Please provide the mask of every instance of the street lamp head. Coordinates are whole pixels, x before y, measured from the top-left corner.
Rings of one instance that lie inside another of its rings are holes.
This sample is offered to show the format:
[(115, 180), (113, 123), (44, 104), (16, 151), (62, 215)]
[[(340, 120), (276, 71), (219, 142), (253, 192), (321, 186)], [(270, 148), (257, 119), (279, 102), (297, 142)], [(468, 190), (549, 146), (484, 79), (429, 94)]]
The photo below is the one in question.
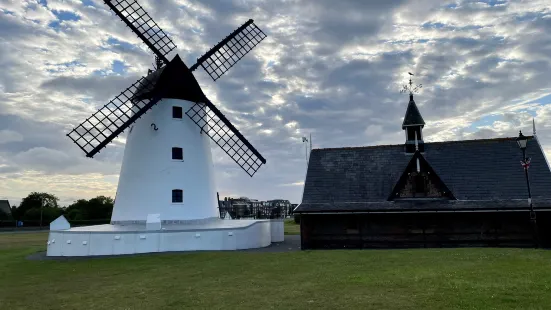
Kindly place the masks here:
[(528, 138), (527, 137), (523, 135), (521, 131), (519, 131), (519, 135), (516, 141), (518, 145), (521, 150), (525, 150), (527, 145)]

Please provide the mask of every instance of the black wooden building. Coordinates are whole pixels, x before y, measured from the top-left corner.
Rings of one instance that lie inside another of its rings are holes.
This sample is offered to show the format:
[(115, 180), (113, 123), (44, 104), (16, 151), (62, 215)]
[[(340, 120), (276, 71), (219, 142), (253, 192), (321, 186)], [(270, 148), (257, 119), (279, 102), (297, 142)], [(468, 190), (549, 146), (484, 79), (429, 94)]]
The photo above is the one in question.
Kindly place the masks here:
[(522, 154), (514, 138), (504, 138), (424, 143), (422, 131), (425, 123), (411, 95), (402, 127), (406, 138), (405, 144), (342, 148), (313, 149), (310, 156), (302, 201), (294, 212), (301, 215), (301, 240), (303, 249), (328, 248), (442, 247), (453, 246), (549, 246), (551, 237), (551, 172), (540, 144), (535, 136), (530, 137), (526, 151), (531, 160), (529, 171), (533, 204), (537, 217), (536, 226), (530, 218), (526, 179), (520, 162)]

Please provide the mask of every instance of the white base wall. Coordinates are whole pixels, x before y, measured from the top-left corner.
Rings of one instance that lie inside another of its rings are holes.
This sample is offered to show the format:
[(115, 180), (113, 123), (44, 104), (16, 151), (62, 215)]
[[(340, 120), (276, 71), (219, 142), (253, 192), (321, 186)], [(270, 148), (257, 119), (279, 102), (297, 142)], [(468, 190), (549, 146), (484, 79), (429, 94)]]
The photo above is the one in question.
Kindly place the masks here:
[(284, 220), (282, 219), (274, 219), (270, 221), (271, 237), (271, 242), (283, 242), (284, 240)]
[(204, 229), (195, 225), (188, 230), (184, 224), (171, 229), (152, 231), (144, 229), (137, 231), (125, 231), (116, 225), (108, 225), (108, 230), (103, 229), (107, 225), (89, 226), (57, 231), (50, 231), (47, 245), (47, 256), (83, 256), (116, 255), (162, 252), (181, 251), (224, 250), (238, 250), (265, 247), (270, 245), (273, 239), (271, 222), (266, 220), (248, 221), (241, 227), (236, 227), (237, 220), (232, 220), (224, 227), (224, 221), (216, 228), (206, 225)]

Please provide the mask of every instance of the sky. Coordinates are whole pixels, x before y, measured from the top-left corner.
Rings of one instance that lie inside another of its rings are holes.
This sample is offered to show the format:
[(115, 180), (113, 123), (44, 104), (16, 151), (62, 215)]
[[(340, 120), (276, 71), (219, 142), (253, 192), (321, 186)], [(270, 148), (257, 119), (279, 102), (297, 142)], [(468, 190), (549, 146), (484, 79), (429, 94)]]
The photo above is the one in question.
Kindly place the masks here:
[[(176, 43), (176, 51), (188, 66), (237, 27), (251, 18), (269, 36), (216, 83), (202, 70), (194, 73), (205, 93), (266, 159), (267, 163), (251, 178), (213, 143), (212, 149), (216, 170), (216, 182), (220, 196), (245, 196), (257, 199), (287, 199), (294, 203), (300, 203), (306, 170), (305, 146), (301, 137), (312, 135), (313, 148), (321, 148), (403, 143), (405, 139), (401, 126), (409, 98), (399, 92), (411, 71), (415, 74), (413, 83), (423, 85), (415, 100), (426, 123), (424, 137), (426, 142), (519, 136), (517, 131), (532, 135), (532, 119), (535, 118), (538, 137), (548, 158), (551, 153), (551, 12), (549, 0), (520, 1), (356, 0), (224, 0), (139, 0), (139, 2)], [(32, 191), (49, 192), (59, 196), (61, 206), (79, 199), (102, 195), (114, 197), (124, 149), (124, 135), (90, 160), (65, 134), (152, 68), (153, 53), (99, 0), (0, 0), (0, 198), (15, 204)]]

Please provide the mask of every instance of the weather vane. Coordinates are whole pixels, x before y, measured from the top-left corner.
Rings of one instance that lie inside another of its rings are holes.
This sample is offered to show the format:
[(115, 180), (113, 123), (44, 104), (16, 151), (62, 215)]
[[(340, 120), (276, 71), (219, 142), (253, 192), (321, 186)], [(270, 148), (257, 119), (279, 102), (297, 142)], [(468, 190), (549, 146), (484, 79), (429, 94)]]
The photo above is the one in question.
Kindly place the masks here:
[(421, 87), (422, 89), (422, 84), (420, 84), (414, 87), (412, 81), (411, 76), (413, 76), (415, 75), (409, 72), (407, 73), (410, 75), (409, 84), (405, 84), (400, 92), (401, 93), (409, 92), (411, 96), (414, 93), (418, 92)]

